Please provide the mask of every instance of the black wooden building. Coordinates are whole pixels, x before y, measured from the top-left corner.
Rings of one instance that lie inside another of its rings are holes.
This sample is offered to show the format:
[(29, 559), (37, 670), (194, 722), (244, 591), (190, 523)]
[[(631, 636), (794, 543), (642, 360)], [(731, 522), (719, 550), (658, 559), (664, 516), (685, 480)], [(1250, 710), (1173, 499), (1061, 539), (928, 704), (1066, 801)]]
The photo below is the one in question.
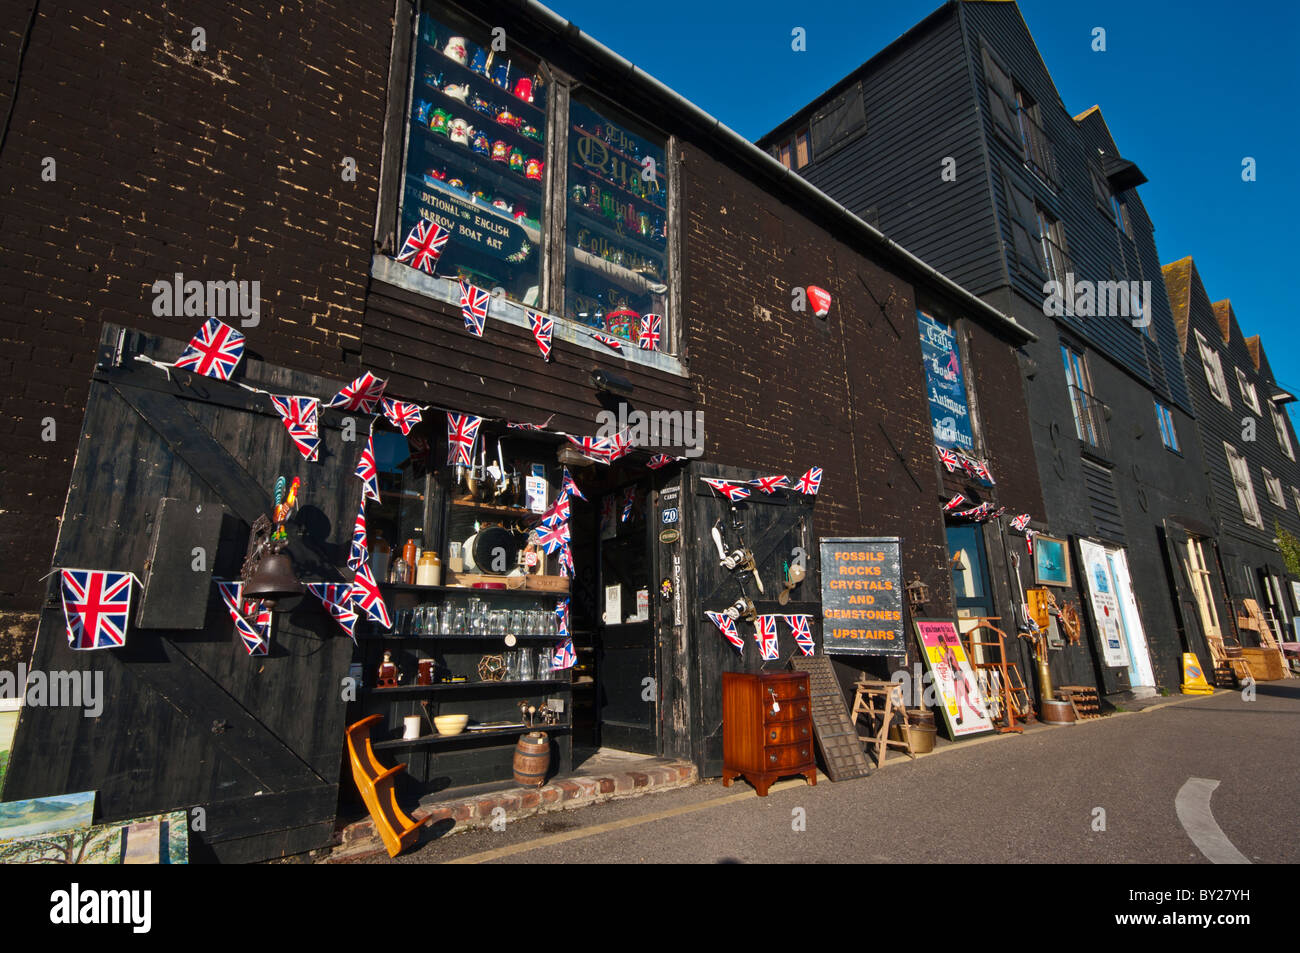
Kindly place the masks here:
[[(758, 144), (926, 260), (1036, 333), (1038, 340), (1023, 349), (1020, 371), (1046, 510), (1032, 525), (1042, 533), (1068, 541), (1072, 585), (1055, 589), (1058, 600), (1081, 602), (1092, 635), (1085, 645), (1052, 653), (1052, 670), (1057, 681), (1098, 685), (1105, 693), (1177, 685), (1181, 680), (1181, 653), (1206, 649), (1179, 636), (1175, 580), (1168, 565), (1166, 535), (1187, 532), (1212, 540), (1214, 528), (1204, 519), (1210, 495), (1174, 326), (1149, 219), (1137, 189), (1147, 178), (1113, 141), (1098, 107), (1073, 116), (1064, 106), (1016, 3), (948, 2), (761, 139)], [(1104, 620), (1115, 613), (1094, 611), (1090, 579), (1118, 594), (1119, 629)], [(1111, 296), (1102, 311), (1065, 289), (1086, 286)], [(1071, 306), (1049, 307), (1050, 281), (1059, 283)], [(1131, 292), (1149, 288), (1149, 300), (1134, 302)]]

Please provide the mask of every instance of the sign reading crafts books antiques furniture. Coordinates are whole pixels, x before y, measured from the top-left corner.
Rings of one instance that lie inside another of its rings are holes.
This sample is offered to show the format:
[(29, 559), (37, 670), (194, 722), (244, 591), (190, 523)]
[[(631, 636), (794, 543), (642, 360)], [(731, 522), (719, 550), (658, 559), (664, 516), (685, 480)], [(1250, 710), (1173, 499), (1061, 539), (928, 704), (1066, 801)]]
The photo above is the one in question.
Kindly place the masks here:
[(820, 544), (824, 652), (834, 654), (906, 654), (902, 617), (900, 542), (898, 537), (862, 537), (858, 538), (822, 538)]
[(951, 739), (994, 730), (978, 682), (953, 621), (945, 619), (927, 619), (915, 618), (914, 622), (926, 665), (933, 682)]
[(956, 447), (970, 452), (974, 445), (956, 335), (951, 328), (922, 311), (917, 311), (917, 319), (926, 378), (934, 443), (943, 448)]

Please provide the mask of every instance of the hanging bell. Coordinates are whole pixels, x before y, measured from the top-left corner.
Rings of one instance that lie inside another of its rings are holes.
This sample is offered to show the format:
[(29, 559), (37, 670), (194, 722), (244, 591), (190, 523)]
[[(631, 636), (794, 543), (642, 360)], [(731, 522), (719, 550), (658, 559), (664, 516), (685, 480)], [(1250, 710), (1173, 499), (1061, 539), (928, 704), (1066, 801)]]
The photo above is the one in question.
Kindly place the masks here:
[[(243, 592), (243, 598), (250, 600), (259, 600), (272, 610), (283, 610), (292, 606), (305, 590), (294, 574), (292, 558), (285, 552), (272, 552), (262, 558)], [(280, 604), (292, 600), (287, 607)]]

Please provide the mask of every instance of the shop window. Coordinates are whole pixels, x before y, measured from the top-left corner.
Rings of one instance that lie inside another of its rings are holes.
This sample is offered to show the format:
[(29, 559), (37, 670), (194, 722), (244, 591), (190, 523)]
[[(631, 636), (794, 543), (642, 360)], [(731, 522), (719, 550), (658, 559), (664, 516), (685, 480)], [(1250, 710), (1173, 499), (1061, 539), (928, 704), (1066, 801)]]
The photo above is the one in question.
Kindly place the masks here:
[(1295, 456), (1287, 426), (1285, 412), (1276, 406), (1270, 403), (1270, 410), (1279, 446), (1289, 459), (1295, 460)]
[(575, 97), (571, 100), (568, 133), (568, 162), (567, 247), (564, 316), (613, 336), (637, 342), (642, 314), (666, 314), (667, 185), (665, 140), (649, 135), (616, 111)]
[(1262, 472), (1267, 494), (1271, 502), (1278, 507), (1285, 509), (1286, 507), (1285, 498), (1281, 482), (1269, 469), (1261, 467)]
[(420, 549), (433, 542), (426, 543), (425, 520), (428, 483), (425, 471), (412, 453), (407, 438), (398, 432), (377, 429), (374, 434), (375, 454), (381, 500), (369, 502), (366, 508), (367, 528), (376, 578), (382, 582), (389, 581), (394, 558), (401, 554), (405, 542), (412, 539)]
[(1231, 401), (1218, 353), (1212, 349), (1200, 331), (1196, 331), (1195, 335), (1207, 383), (1212, 395), (1227, 408), (1231, 409)]
[(1241, 395), (1243, 399), (1256, 415), (1263, 415), (1259, 402), (1255, 385), (1249, 381), (1245, 373), (1239, 368), (1234, 368), (1238, 382)]
[(1249, 525), (1262, 529), (1263, 525), (1247, 461), (1235, 448), (1225, 442), (1224, 445), (1244, 521)]
[(530, 306), (540, 305), (541, 239), (545, 204), (543, 198), (547, 89), (538, 64), (512, 38), (508, 52), (493, 52), (491, 31), (440, 6), (435, 13), (421, 12), (415, 49), (399, 241), (420, 221), (435, 222), (452, 232), (438, 265), (438, 275), (469, 280), (481, 288), (502, 288), (507, 298)]
[(1155, 401), (1155, 408), (1163, 444), (1165, 448), (1178, 453), (1180, 449), (1171, 412), (1169, 408), (1157, 401)]

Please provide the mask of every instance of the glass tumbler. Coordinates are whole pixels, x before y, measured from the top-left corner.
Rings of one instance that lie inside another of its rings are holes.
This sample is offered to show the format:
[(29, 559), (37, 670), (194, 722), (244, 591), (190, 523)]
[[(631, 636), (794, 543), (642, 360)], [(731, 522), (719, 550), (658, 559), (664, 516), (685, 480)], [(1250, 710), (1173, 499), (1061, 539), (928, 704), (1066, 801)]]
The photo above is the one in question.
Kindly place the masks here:
[(452, 634), (452, 621), (455, 611), (452, 604), (449, 602), (444, 604), (443, 609), (439, 623), (439, 631), (443, 636)]
[(525, 681), (529, 681), (534, 679), (534, 658), (532, 649), (521, 649), (519, 652), (520, 659), (519, 664), (519, 679)]
[(454, 611), (452, 619), (451, 634), (456, 635), (463, 635), (467, 633), (467, 610), (463, 607), (457, 607)]
[(398, 635), (407, 635), (410, 633), (411, 621), (411, 609), (408, 608), (398, 609), (393, 630)]
[(433, 605), (425, 606), (423, 634), (427, 636), (434, 636), (438, 634), (439, 630), (439, 608)]
[(540, 680), (550, 680), (552, 677), (552, 653), (549, 648), (544, 647), (537, 649), (536, 674), (536, 678)]

